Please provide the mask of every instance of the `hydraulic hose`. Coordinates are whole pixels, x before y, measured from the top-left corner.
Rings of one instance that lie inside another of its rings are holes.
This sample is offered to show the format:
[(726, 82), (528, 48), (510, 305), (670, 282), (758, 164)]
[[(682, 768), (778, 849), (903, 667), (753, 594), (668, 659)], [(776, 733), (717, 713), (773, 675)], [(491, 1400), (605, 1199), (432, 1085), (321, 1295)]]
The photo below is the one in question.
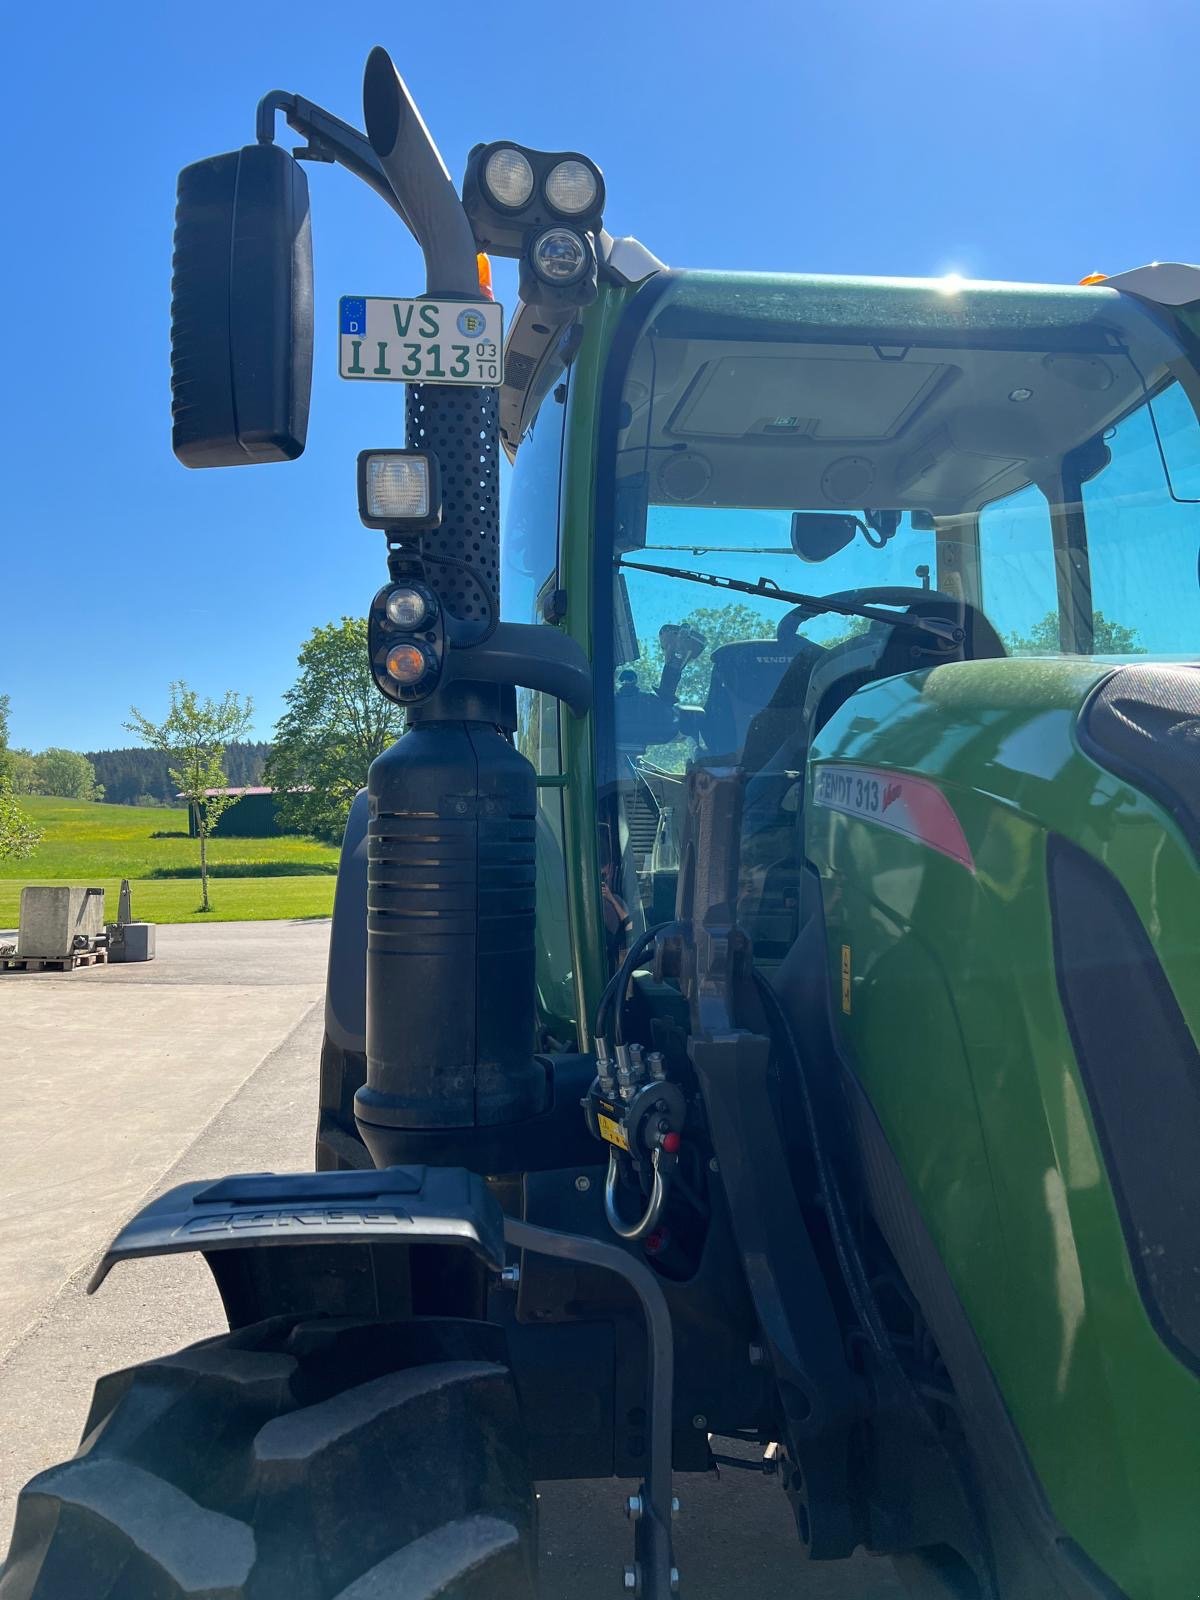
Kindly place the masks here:
[(644, 931), (634, 942), (617, 972), (610, 980), (602, 994), (595, 1016), (594, 1037), (606, 1036), (607, 1012), (616, 1000), (617, 1005), (616, 1022), (616, 1043), (624, 1043), (622, 1016), (626, 990), (638, 963), (659, 934), (669, 924), (663, 923)]

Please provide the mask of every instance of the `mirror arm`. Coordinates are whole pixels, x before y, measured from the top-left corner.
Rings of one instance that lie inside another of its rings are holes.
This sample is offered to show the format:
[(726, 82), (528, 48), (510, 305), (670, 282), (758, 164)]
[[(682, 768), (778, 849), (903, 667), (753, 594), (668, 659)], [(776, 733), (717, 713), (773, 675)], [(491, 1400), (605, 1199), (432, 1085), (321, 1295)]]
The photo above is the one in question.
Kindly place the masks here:
[(295, 152), (296, 158), (334, 161), (365, 182), (396, 212), (415, 237), (412, 224), (384, 171), (382, 164), (365, 135), (306, 98), (284, 91), (272, 91), (259, 101), (256, 118), (256, 136), (259, 143), (273, 143), (275, 136), (275, 114), (282, 111), (289, 126), (308, 140), (310, 149)]
[(580, 644), (557, 629), (546, 625), (500, 622), (486, 640), (475, 646), (458, 648), (448, 652), (443, 682), (468, 681), (519, 686), (547, 693), (563, 702), (579, 718), (591, 708), (593, 693), (592, 667)]

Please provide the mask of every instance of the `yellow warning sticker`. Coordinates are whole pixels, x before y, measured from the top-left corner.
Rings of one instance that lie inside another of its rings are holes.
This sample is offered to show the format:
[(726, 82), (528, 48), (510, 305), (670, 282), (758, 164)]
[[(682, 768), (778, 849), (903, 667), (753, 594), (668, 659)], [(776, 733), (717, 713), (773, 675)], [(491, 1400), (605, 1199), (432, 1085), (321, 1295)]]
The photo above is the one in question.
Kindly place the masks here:
[(624, 1128), (621, 1124), (603, 1114), (599, 1114), (597, 1119), (600, 1132), (604, 1140), (628, 1152), (629, 1148), (628, 1141)]
[(844, 944), (841, 948), (841, 1004), (843, 1013), (847, 1015), (851, 1014), (852, 1008), (852, 984), (851, 947)]

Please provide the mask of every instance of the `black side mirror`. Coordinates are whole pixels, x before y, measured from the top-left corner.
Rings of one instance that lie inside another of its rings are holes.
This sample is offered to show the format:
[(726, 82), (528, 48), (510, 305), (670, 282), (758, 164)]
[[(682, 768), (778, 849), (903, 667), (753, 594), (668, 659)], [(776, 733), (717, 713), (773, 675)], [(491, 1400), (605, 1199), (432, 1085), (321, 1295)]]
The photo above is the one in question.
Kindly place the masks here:
[(186, 167), (178, 179), (173, 269), (171, 342), (173, 450), (187, 467), (219, 467), (296, 459), (305, 447), (310, 395), (313, 342), (313, 281), (308, 189), (305, 173), (291, 155), (273, 144), (257, 144)]
[(861, 525), (858, 518), (848, 514), (813, 512), (794, 512), (791, 524), (791, 548), (802, 561), (813, 563), (825, 561), (845, 548), (852, 542)]

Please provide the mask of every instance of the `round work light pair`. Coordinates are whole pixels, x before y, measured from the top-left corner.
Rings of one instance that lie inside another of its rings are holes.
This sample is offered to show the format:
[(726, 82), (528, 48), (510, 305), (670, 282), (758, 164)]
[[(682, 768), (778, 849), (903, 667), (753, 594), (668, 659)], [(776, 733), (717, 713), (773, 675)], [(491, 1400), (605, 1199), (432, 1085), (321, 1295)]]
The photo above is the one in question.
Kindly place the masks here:
[[(550, 209), (564, 218), (584, 217), (594, 210), (599, 194), (599, 179), (593, 168), (577, 158), (567, 158), (556, 163), (547, 173), (542, 186), (543, 198)], [(483, 182), (491, 203), (507, 210), (518, 211), (528, 205), (533, 196), (536, 181), (533, 166), (523, 151), (513, 146), (501, 146), (488, 157), (483, 172)]]

